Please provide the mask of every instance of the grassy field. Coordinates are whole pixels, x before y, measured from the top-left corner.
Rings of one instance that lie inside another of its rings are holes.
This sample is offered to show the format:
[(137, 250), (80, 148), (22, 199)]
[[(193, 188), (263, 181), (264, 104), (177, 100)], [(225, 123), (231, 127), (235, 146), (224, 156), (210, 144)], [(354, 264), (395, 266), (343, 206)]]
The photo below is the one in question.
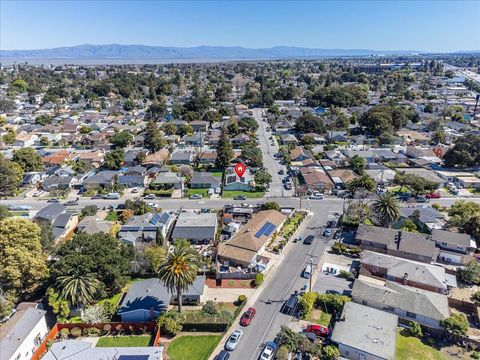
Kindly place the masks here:
[(222, 178), (223, 174), (223, 171), (221, 170), (217, 171), (213, 170), (214, 171), (209, 171), (207, 172), (211, 174), (215, 177)]
[(208, 190), (210, 189), (188, 189), (186, 193), (186, 195), (187, 197), (192, 195), (195, 194), (199, 194), (203, 196), (204, 197), (208, 197)]
[(396, 359), (401, 360), (415, 360), (419, 359), (426, 360), (446, 360), (449, 358), (439, 351), (432, 347), (424, 344), (421, 340), (414, 337), (406, 336), (402, 335), (400, 330), (397, 335), (396, 354)]
[(332, 315), (330, 314), (317, 309), (314, 309), (310, 318), (310, 321), (320, 325), (327, 326), (331, 323), (330, 322)]
[(147, 335), (145, 336), (121, 336), (113, 337), (109, 336), (100, 338), (96, 346), (97, 347), (146, 347), (150, 345), (152, 336)]
[(192, 360), (207, 360), (212, 352), (220, 341), (222, 337), (221, 335), (202, 335), (198, 336), (181, 336), (176, 338), (169, 344), (167, 352), (171, 360), (183, 360), (187, 359)]
[(224, 198), (232, 198), (236, 196), (244, 195), (247, 198), (260, 198), (264, 196), (266, 192), (262, 191), (247, 192), (245, 191), (223, 191), (222, 196)]

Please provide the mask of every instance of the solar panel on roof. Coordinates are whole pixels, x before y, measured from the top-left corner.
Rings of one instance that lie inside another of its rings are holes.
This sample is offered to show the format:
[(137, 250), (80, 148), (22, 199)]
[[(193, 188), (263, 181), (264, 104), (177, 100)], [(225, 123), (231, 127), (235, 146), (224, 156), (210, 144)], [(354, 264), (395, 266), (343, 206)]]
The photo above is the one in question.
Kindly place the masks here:
[(255, 237), (259, 238), (263, 235), (268, 236), (270, 236), (276, 226), (273, 224), (269, 222), (266, 222), (257, 232), (255, 235)]
[(153, 225), (156, 225), (160, 219), (161, 217), (161, 215), (159, 214), (155, 214), (151, 219), (149, 222)]

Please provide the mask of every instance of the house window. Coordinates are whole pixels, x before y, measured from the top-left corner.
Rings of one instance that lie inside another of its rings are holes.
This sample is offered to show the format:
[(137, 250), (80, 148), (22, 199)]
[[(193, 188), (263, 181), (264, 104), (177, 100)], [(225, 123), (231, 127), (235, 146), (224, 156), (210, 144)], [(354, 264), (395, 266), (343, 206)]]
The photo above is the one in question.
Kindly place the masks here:
[(416, 314), (414, 313), (408, 312), (407, 310), (406, 315), (408, 317), (414, 319), (416, 319)]
[(370, 242), (370, 246), (374, 246), (374, 242)]
[(463, 247), (459, 246), (455, 247), (458, 249), (456, 250), (463, 250)]
[(41, 334), (39, 332), (35, 338), (34, 337), (34, 342), (35, 346), (37, 346), (38, 347), (41, 343), (42, 342), (41, 338)]
[(447, 243), (446, 242), (442, 242), (441, 245), (442, 246), (447, 246)]
[(378, 268), (377, 267), (373, 267), (373, 272), (376, 273), (378, 272)]
[(409, 253), (408, 252), (404, 252), (404, 255), (409, 255)]
[(394, 312), (395, 309), (393, 307), (389, 306), (388, 306), (383, 309), (390, 312)]

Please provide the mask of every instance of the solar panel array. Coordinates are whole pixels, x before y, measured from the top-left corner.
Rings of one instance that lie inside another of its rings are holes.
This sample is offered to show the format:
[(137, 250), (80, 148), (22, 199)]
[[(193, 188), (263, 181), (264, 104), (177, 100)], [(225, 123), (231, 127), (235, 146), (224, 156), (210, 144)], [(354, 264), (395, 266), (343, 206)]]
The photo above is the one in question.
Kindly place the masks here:
[(160, 214), (156, 214), (151, 218), (150, 222), (152, 225), (156, 225), (159, 221), (161, 217), (161, 215)]
[(259, 238), (263, 235), (268, 236), (266, 237), (270, 236), (275, 229), (276, 227), (277, 226), (269, 222), (266, 222), (257, 232), (255, 235), (255, 237)]

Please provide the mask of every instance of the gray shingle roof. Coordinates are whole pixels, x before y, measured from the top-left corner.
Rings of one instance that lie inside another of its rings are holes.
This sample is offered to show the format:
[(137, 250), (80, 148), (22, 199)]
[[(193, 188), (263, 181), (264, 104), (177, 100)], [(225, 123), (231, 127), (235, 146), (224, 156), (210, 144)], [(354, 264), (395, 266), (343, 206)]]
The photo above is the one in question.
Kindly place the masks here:
[(470, 247), (474, 247), (475, 242), (470, 235), (461, 233), (434, 229), (432, 232), (432, 240), (439, 242), (443, 242), (456, 245)]
[(216, 213), (203, 213), (199, 214), (186, 212), (181, 212), (178, 218), (172, 234), (172, 239), (181, 239), (179, 238), (198, 240), (214, 239), (216, 231), (217, 221)]
[(346, 302), (343, 310), (341, 320), (337, 321), (332, 336), (332, 341), (336, 343), (345, 345), (376, 356), (383, 359), (393, 360), (395, 357), (396, 331), (398, 320), (398, 316), (374, 309), (356, 303)]
[(35, 219), (40, 219), (47, 220), (51, 222), (52, 221), (60, 214), (65, 211), (65, 209), (64, 205), (58, 203), (54, 203), (54, 204), (47, 205), (47, 206), (38, 211), (38, 212), (34, 218)]

